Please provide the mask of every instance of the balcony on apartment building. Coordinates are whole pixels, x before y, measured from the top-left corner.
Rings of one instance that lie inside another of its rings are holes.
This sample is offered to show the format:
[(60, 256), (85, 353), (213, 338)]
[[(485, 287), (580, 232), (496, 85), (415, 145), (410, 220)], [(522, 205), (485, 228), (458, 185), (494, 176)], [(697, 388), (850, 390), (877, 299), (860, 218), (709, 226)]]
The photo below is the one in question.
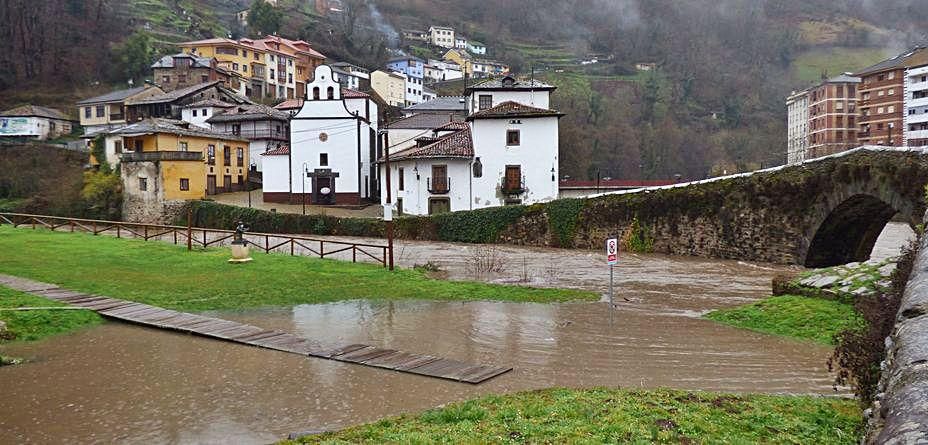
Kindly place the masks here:
[(442, 195), (450, 193), (450, 186), (451, 182), (450, 178), (446, 177), (438, 177), (434, 178), (427, 178), (427, 187), (430, 194)]
[(192, 151), (150, 151), (146, 152), (125, 152), (119, 155), (121, 162), (142, 162), (165, 161), (202, 161), (203, 157), (202, 152)]
[(916, 109), (916, 114), (909, 114), (905, 116), (905, 122), (908, 124), (915, 124), (928, 123), (928, 109)]
[(911, 93), (912, 97), (908, 101), (907, 106), (910, 108), (919, 107), (923, 107), (928, 106), (928, 91), (918, 91)]
[(907, 140), (924, 139), (928, 139), (928, 129), (920, 130), (907, 131), (905, 136)]

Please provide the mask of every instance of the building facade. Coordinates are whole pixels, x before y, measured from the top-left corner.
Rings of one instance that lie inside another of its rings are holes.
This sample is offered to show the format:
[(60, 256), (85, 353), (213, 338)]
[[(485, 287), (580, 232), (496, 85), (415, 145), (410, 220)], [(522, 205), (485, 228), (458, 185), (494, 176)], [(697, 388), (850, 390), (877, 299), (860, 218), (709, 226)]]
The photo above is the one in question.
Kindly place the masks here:
[(904, 142), (906, 146), (913, 146), (917, 147), (928, 146), (928, 65), (907, 68), (904, 83)]
[(290, 145), (263, 154), (263, 190), (265, 202), (284, 202), (323, 205), (360, 205), (362, 201), (378, 195), (376, 171), (373, 162), (377, 154), (378, 106), (369, 95), (351, 90), (342, 90), (329, 66), (323, 65), (316, 69), (314, 81), (308, 85), (309, 93), (300, 110), (290, 121)]
[(371, 73), (371, 88), (390, 106), (402, 107), (406, 106), (406, 90), (407, 80), (405, 74), (389, 71), (378, 70)]
[(803, 162), (806, 158), (808, 148), (809, 136), (809, 90), (805, 90), (798, 92), (794, 92), (787, 99), (787, 164), (795, 164)]
[(809, 91), (809, 141), (805, 159), (824, 156), (848, 150), (857, 146), (857, 88), (860, 83), (860, 78), (844, 75), (827, 80)]
[(160, 88), (151, 86), (142, 86), (113, 92), (79, 101), (77, 105), (80, 123), (88, 136), (98, 132), (122, 126), (127, 123), (126, 110), (126, 101), (137, 100), (165, 93)]
[(856, 74), (862, 79), (858, 92), (858, 106), (859, 110), (858, 127), (858, 140), (861, 145), (880, 145), (903, 146), (903, 118), (904, 82), (906, 59), (912, 54), (907, 52), (867, 68)]
[(455, 48), (455, 33), (454, 28), (438, 26), (431, 26), (429, 29), (429, 42), (433, 45), (445, 48)]
[(187, 87), (192, 85), (214, 81), (222, 81), (227, 88), (238, 89), (232, 82), (232, 77), (223, 69), (218, 67), (218, 61), (214, 59), (199, 57), (184, 53), (177, 54), (163, 57), (152, 65), (153, 75), (154, 80), (163, 91), (168, 92)]
[(261, 154), (287, 144), (290, 135), (289, 122), (291, 116), (288, 112), (262, 105), (240, 105), (225, 109), (206, 120), (214, 133), (247, 139), (249, 143), (249, 158), (256, 171), (263, 171), (263, 158)]
[(425, 62), (421, 59), (413, 57), (394, 58), (387, 62), (386, 67), (392, 71), (404, 74), (406, 78), (405, 87), (405, 104), (406, 106), (422, 102), (423, 100), (422, 96), (424, 85), (424, 78)]
[(31, 105), (27, 105), (0, 112), (0, 138), (7, 137), (28, 138), (42, 140), (58, 137), (72, 133), (74, 124), (69, 117), (60, 111), (55, 109)]

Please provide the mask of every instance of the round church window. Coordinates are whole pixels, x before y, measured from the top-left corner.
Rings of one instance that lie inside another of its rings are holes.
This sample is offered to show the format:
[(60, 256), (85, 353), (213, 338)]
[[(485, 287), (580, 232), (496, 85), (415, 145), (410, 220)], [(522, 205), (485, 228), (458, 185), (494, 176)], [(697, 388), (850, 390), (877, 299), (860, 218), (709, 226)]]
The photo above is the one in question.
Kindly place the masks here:
[(324, 132), (321, 132), (319, 136), (319, 140), (322, 142), (326, 142), (328, 138), (328, 134)]

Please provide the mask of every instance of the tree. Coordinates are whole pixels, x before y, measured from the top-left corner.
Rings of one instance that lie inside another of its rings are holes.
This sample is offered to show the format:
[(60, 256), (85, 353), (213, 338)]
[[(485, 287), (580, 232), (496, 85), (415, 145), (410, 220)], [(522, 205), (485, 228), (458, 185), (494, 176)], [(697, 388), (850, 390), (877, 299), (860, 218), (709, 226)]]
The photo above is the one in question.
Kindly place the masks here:
[(142, 31), (136, 31), (121, 44), (116, 47), (115, 51), (118, 56), (120, 70), (120, 74), (125, 75), (125, 80), (132, 79), (138, 84), (142, 84), (141, 80), (148, 74), (156, 54), (149, 33)]
[(263, 0), (255, 0), (250, 9), (248, 15), (248, 25), (250, 33), (257, 37), (279, 33), (283, 16), (281, 11), (277, 8)]

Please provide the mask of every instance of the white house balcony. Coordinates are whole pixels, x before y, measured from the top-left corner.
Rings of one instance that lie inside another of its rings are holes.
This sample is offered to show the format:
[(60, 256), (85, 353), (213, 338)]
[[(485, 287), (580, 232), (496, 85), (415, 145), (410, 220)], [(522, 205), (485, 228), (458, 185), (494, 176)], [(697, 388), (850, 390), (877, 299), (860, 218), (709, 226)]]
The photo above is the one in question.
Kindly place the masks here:
[(928, 130), (918, 130), (914, 131), (906, 131), (906, 140), (921, 139), (928, 139)]
[(911, 92), (928, 90), (928, 81), (921, 81), (919, 77), (919, 81), (911, 81), (908, 83), (906, 85), (907, 92)]
[(436, 178), (427, 178), (427, 188), (430, 194), (437, 195), (444, 195), (450, 192), (451, 179), (446, 177), (438, 177)]
[(921, 112), (916, 114), (906, 115), (905, 118), (905, 124), (913, 124), (924, 123), (928, 122), (928, 113)]
[(916, 98), (908, 99), (907, 107), (911, 108), (924, 106), (928, 106), (928, 97), (923, 97), (921, 98)]

